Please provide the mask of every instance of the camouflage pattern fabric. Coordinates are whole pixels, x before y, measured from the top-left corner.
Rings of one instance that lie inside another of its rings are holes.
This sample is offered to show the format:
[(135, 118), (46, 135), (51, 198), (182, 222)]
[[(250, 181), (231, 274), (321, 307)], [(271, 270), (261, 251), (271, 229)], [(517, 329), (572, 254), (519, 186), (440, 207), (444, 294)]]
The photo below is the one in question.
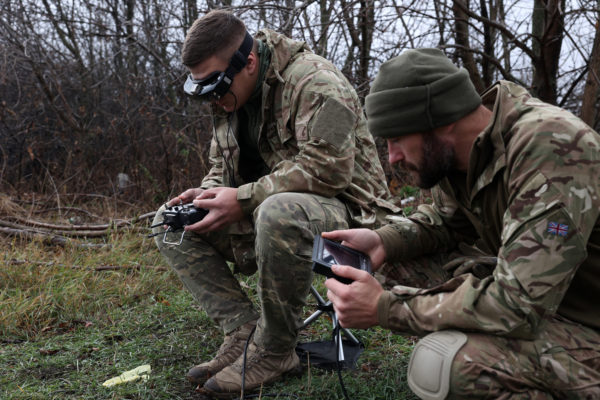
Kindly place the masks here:
[(431, 288), (447, 281), (453, 276), (457, 276), (469, 272), (481, 279), (491, 274), (496, 264), (496, 257), (492, 257), (482, 252), (474, 246), (470, 246), (460, 242), (458, 248), (449, 253), (438, 253), (397, 262), (388, 262), (383, 264), (375, 274), (375, 276), (382, 286), (389, 289), (400, 285), (418, 288)]
[(556, 316), (550, 318), (534, 340), (522, 340), (483, 334), (467, 333), (468, 339), (455, 358), (452, 367), (449, 399), (471, 399), (478, 398), (503, 399), (600, 399), (600, 335), (592, 329)]
[(450, 328), (491, 333), (518, 338), (535, 338), (544, 321), (556, 313), (595, 329), (600, 329), (600, 238), (600, 136), (572, 114), (531, 97), (522, 87), (503, 81), (483, 96), (484, 104), (493, 104), (492, 123), (479, 136), (474, 144), (467, 175), (446, 178), (433, 190), (434, 204), (421, 206), (415, 215), (379, 229), (389, 259), (412, 258), (438, 252), (447, 252), (456, 247), (459, 240), (473, 244), (484, 253), (498, 259), (492, 274), (482, 279), (472, 274), (461, 275), (430, 291), (417, 293), (412, 289), (394, 288), (381, 303), (382, 325), (396, 329), (421, 333)]
[[(206, 311), (227, 333), (248, 321), (259, 317), (254, 341), (270, 351), (284, 352), (295, 346), (301, 310), (312, 281), (311, 261), (313, 237), (321, 232), (353, 226), (379, 227), (386, 213), (399, 210), (392, 202), (373, 139), (366, 127), (366, 122), (358, 97), (350, 84), (330, 62), (312, 53), (305, 44), (265, 29), (255, 36), (269, 47), (271, 58), (262, 89), (262, 111), (258, 141), (258, 152), (271, 172), (253, 182), (244, 182), (239, 172), (247, 167), (240, 162), (238, 118), (236, 113), (227, 115), (214, 108), (214, 131), (209, 156), (211, 169), (200, 186), (205, 189), (225, 186), (238, 188), (238, 200), (248, 218), (221, 231), (205, 235), (187, 234), (181, 247), (165, 245), (158, 235), (157, 243), (162, 253), (190, 291)], [(259, 272), (258, 290), (261, 310), (255, 310), (226, 262), (235, 262), (235, 271), (247, 274)]]
[(386, 213), (400, 211), (393, 203), (379, 159), (374, 141), (367, 129), (365, 117), (357, 95), (352, 86), (333, 64), (310, 51), (304, 42), (297, 42), (270, 30), (261, 30), (255, 38), (266, 43), (271, 53), (271, 64), (266, 73), (262, 91), (263, 106), (262, 127), (258, 145), (261, 156), (271, 172), (254, 182), (244, 182), (238, 171), (245, 167), (239, 163), (240, 153), (237, 140), (239, 118), (215, 110), (215, 128), (209, 156), (212, 168), (202, 182), (201, 188), (225, 186), (238, 187), (238, 199), (243, 209), (248, 215), (270, 195), (286, 192), (306, 192), (328, 197), (338, 197), (345, 203), (351, 214), (353, 226), (376, 227)]
[[(259, 316), (252, 303), (240, 286), (227, 262), (231, 262), (246, 272), (256, 270), (254, 251), (254, 237), (251, 223), (246, 221), (246, 233), (242, 232), (239, 225), (233, 225), (226, 231), (218, 231), (200, 235), (190, 232), (185, 233), (181, 245), (163, 243), (163, 234), (156, 235), (155, 241), (161, 253), (176, 273), (184, 285), (206, 312), (223, 330), (226, 334), (249, 321), (257, 320)], [(167, 241), (177, 243), (182, 232), (167, 233)], [(160, 223), (163, 219), (161, 215), (165, 208), (164, 206), (157, 211), (153, 224)], [(153, 233), (163, 233), (163, 228), (159, 226), (153, 229)], [(232, 247), (232, 242), (236, 242), (236, 248)]]
[[(484, 104), (493, 109), (492, 121), (474, 142), (467, 173), (449, 176), (432, 189), (433, 204), (420, 206), (415, 214), (379, 229), (392, 271), (401, 278), (400, 283), (382, 294), (378, 306), (379, 324), (395, 331), (422, 334), (445, 329), (458, 329), (468, 334), (469, 341), (455, 360), (453, 389), (457, 397), (524, 398), (599, 398), (600, 322), (600, 158), (600, 136), (572, 114), (531, 97), (526, 90), (512, 83), (501, 82), (483, 95)], [(490, 273), (473, 273), (472, 266), (480, 264), (481, 257), (470, 264), (469, 257), (444, 266), (438, 255), (455, 251), (461, 242), (481, 250), (486, 261), (494, 260)], [(394, 261), (405, 260), (412, 264), (427, 260), (425, 272), (437, 280), (424, 285), (422, 274), (411, 281), (409, 268), (394, 266)], [(442, 284), (438, 283), (443, 272), (453, 272)]]
[[(572, 322), (556, 314), (546, 318), (534, 340), (511, 338), (482, 333), (465, 332), (468, 338), (467, 342), (455, 356), (451, 371), (449, 399), (590, 399), (600, 398), (600, 333), (594, 329)], [(459, 270), (464, 266), (484, 265), (488, 268), (490, 259), (475, 255), (476, 249), (465, 246), (458, 251), (417, 258), (400, 263), (387, 263), (374, 275), (384, 287), (417, 294), (420, 288), (432, 288), (442, 284), (450, 279), (452, 270)], [(441, 300), (445, 292), (441, 289), (437, 295)]]
[[(344, 204), (338, 199), (299, 193), (283, 193), (268, 197), (254, 212), (254, 231), (242, 234), (219, 231), (201, 235), (186, 231), (182, 245), (164, 244), (162, 235), (156, 236), (155, 240), (161, 252), (187, 288), (197, 300), (210, 317), (220, 325), (226, 334), (248, 321), (258, 319), (254, 342), (271, 351), (287, 351), (295, 346), (298, 328), (302, 325), (301, 313), (312, 281), (311, 260), (313, 239), (319, 232), (348, 228), (348, 215)], [(260, 313), (255, 309), (226, 261), (234, 262), (245, 274), (258, 270), (259, 280), (257, 289), (261, 306)], [(162, 221), (161, 208), (155, 218), (155, 223)], [(162, 228), (157, 226), (154, 232), (161, 232)]]

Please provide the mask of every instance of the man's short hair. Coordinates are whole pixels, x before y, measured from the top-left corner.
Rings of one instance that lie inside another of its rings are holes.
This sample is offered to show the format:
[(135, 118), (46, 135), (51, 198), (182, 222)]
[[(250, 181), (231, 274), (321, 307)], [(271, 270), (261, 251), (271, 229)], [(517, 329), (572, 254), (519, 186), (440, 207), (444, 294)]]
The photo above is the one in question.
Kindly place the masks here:
[(240, 45), (245, 36), (246, 27), (243, 21), (233, 14), (227, 11), (219, 10), (213, 10), (203, 16), (195, 21), (187, 32), (183, 45), (181, 58), (184, 65), (188, 67), (192, 67), (200, 63), (213, 56), (220, 57), (227, 62), (235, 51)]

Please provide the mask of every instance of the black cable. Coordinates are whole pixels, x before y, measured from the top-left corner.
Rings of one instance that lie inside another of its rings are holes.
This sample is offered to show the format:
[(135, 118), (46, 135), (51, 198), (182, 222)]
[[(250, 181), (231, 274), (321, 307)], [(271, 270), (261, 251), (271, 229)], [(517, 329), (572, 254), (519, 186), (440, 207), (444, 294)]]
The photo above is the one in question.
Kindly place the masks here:
[(283, 396), (300, 400), (300, 397), (294, 394), (281, 393), (269, 394), (263, 394), (265, 393), (257, 394), (245, 395), (245, 375), (247, 356), (247, 352), (250, 341), (256, 329), (256, 326), (254, 326), (249, 335), (246, 341), (243, 354), (243, 359), (241, 375), (241, 387), (240, 400), (250, 399), (254, 398), (263, 397), (275, 397), (280, 398)]
[[(246, 341), (243, 353), (243, 360), (241, 374), (241, 387), (240, 400), (262, 397), (279, 397), (284, 396), (289, 398), (300, 399), (300, 397), (294, 394), (281, 393), (271, 394), (266, 393), (245, 395), (245, 375), (247, 356), (247, 352), (250, 341), (256, 329), (255, 325), (246, 340)], [(340, 325), (336, 317), (336, 324), (333, 331), (333, 341), (336, 346), (336, 359), (337, 373), (341, 388), (345, 399), (350, 400), (343, 379), (341, 372), (342, 368), (342, 365), (340, 361), (340, 346), (343, 346), (341, 334), (339, 337), (340, 342), (336, 344), (336, 339), (338, 336), (340, 329)]]
[[(233, 135), (232, 122), (234, 114), (237, 113), (237, 97), (233, 91), (229, 90), (229, 93), (233, 96), (234, 100), (234, 106), (233, 111), (229, 114), (228, 119), (228, 125), (226, 137), (227, 142), (227, 146), (230, 150), (231, 146), (229, 140), (230, 135)], [(233, 156), (230, 151), (230, 155), (232, 174), (230, 178), (231, 180), (231, 187), (237, 187), (235, 179), (235, 163), (233, 160)], [(238, 145), (239, 148), (239, 142)]]
[[(234, 93), (230, 91), (231, 94), (234, 98), (234, 110), (229, 114), (228, 119), (228, 125), (226, 137), (227, 146), (230, 150), (231, 147), (229, 140), (230, 136), (233, 136), (234, 134), (232, 127), (233, 114), (237, 112), (237, 97)], [(238, 187), (235, 179), (235, 163), (233, 160), (233, 156), (230, 151), (230, 157), (232, 173), (231, 178), (231, 187)], [(239, 148), (239, 143), (238, 146)]]
[(256, 329), (256, 324), (252, 329), (246, 341), (243, 354), (243, 361), (241, 375), (241, 392), (240, 399), (244, 399), (245, 398), (244, 394), (245, 386), (245, 374), (247, 355), (247, 350), (251, 339)]
[[(228, 159), (226, 158), (222, 147), (219, 140), (218, 135), (216, 131), (216, 118), (213, 110), (212, 114), (214, 134), (218, 149), (223, 159), (224, 166), (225, 170), (226, 168), (227, 174), (230, 178), (230, 180), (233, 180), (233, 176), (230, 167)], [(229, 129), (230, 124), (229, 120), (229, 116), (228, 118), (228, 131)]]
[[(341, 388), (345, 399), (350, 400), (345, 387), (341, 373), (342, 367), (340, 360), (340, 346), (343, 346), (342, 336), (339, 334), (340, 328), (340, 324), (336, 317), (336, 323), (333, 332), (333, 340), (336, 347), (336, 359), (337, 373)], [(339, 338), (339, 343), (336, 342), (336, 338)]]
[[(215, 132), (214, 136), (220, 153), (224, 163), (230, 180), (231, 187), (237, 187), (235, 176), (235, 164), (233, 160), (232, 161), (233, 156), (229, 150), (229, 159), (225, 156), (224, 152), (219, 140), (218, 135), (216, 131), (216, 121), (215, 112), (213, 109), (212, 111), (213, 128)], [(230, 149), (229, 136), (233, 134), (232, 123), (233, 116), (236, 111), (237, 107), (237, 96), (231, 91), (228, 92), (234, 97), (234, 109), (227, 117), (227, 121), (226, 142), (228, 149)], [(215, 105), (212, 106), (216, 107)]]

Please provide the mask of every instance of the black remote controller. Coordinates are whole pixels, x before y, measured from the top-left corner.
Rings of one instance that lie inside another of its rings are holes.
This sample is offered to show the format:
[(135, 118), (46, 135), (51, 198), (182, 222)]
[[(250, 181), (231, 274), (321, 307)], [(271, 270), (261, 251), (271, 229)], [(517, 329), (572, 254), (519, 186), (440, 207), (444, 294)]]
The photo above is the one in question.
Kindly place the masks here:
[(150, 227), (152, 228), (163, 225), (169, 226), (169, 231), (176, 232), (183, 229), (184, 226), (191, 225), (203, 219), (208, 214), (209, 210), (195, 207), (192, 202), (188, 204), (178, 205), (169, 207), (162, 213), (163, 221)]

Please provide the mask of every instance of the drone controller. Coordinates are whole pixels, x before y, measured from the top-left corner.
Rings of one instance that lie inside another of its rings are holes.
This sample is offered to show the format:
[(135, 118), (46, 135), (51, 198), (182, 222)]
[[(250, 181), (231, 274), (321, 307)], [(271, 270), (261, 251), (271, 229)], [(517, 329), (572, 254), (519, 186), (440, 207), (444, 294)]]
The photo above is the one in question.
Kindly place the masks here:
[[(168, 226), (164, 233), (163, 243), (179, 245), (182, 243), (185, 232), (182, 232), (179, 242), (171, 242), (167, 240), (167, 233), (182, 231), (185, 226), (193, 224), (201, 220), (208, 214), (209, 210), (195, 207), (192, 202), (187, 204), (171, 206), (166, 208), (162, 213), (163, 221), (150, 227), (153, 228), (160, 226)], [(160, 234), (160, 232), (149, 235), (148, 237), (153, 237)]]

